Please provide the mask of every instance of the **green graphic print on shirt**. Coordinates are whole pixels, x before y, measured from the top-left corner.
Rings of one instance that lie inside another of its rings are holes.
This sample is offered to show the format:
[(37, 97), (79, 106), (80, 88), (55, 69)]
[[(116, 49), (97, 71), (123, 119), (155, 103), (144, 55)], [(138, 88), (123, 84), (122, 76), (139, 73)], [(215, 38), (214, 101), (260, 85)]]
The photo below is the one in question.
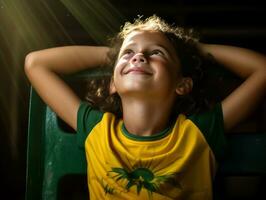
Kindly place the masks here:
[[(117, 167), (112, 167), (110, 171), (107, 173), (107, 177), (108, 177), (114, 180), (120, 185), (127, 191), (133, 187), (135, 187), (137, 191), (138, 196), (143, 189), (145, 189), (146, 190), (150, 200), (152, 197), (153, 192), (154, 192), (162, 194), (163, 192), (160, 188), (164, 185), (169, 188), (170, 187), (174, 188), (178, 190), (182, 189), (181, 185), (178, 183), (177, 179), (178, 173), (172, 173), (164, 175), (156, 175), (150, 167), (146, 167), (141, 164), (139, 164), (139, 166), (132, 167), (132, 169), (125, 169)], [(117, 192), (114, 187), (112, 187), (109, 185), (102, 179), (101, 183), (106, 195), (109, 194), (111, 195), (116, 193)]]

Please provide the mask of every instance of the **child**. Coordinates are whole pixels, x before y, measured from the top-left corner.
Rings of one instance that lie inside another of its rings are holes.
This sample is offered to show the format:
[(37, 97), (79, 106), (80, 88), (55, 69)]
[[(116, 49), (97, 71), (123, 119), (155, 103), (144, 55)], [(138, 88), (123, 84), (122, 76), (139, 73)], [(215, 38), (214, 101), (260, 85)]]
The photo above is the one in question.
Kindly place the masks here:
[[(77, 131), (79, 139), (85, 146), (88, 165), (88, 180), (90, 199), (191, 199), (203, 200), (212, 199), (212, 183), (217, 167), (217, 163), (223, 153), (225, 143), (224, 132), (233, 127), (248, 115), (263, 96), (266, 86), (266, 58), (262, 55), (246, 49), (235, 47), (219, 45), (209, 45), (200, 43), (187, 31), (178, 27), (172, 27), (155, 15), (145, 20), (138, 19), (132, 24), (127, 22), (115, 40), (113, 49), (106, 47), (78, 46), (60, 47), (33, 52), (27, 55), (25, 62), (25, 71), (32, 85), (47, 104), (67, 123)], [(221, 64), (245, 80), (242, 84), (220, 103), (204, 111), (198, 109), (202, 104), (197, 102), (199, 95), (199, 86), (204, 77), (202, 63), (209, 52)], [(109, 62), (113, 62), (113, 76), (102, 83), (108, 83), (108, 87), (96, 89), (96, 95), (101, 96), (103, 89), (108, 89), (107, 95), (103, 96), (105, 100), (100, 100), (90, 95), (89, 100), (93, 106), (80, 100), (62, 80), (59, 75), (70, 74), (88, 68), (105, 65)], [(97, 102), (105, 102), (96, 109)], [(114, 106), (108, 107), (106, 103)], [(184, 109), (184, 105), (190, 106)]]

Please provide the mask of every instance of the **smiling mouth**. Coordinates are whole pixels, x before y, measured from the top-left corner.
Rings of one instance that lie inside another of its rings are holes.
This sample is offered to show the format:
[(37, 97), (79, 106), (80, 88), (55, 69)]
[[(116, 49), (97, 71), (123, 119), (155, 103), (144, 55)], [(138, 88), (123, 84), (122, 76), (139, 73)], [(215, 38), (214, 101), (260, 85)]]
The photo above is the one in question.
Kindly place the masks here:
[(148, 75), (152, 75), (152, 73), (148, 71), (138, 67), (132, 67), (134, 68), (129, 68), (131, 69), (127, 70), (125, 74), (141, 74)]

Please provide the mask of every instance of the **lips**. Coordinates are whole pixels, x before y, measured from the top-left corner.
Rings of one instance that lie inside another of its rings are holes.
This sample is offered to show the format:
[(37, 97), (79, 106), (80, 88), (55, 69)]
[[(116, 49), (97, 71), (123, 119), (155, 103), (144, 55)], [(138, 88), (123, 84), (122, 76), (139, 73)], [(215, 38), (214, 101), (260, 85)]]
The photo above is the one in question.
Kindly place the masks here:
[(135, 67), (131, 67), (127, 70), (126, 70), (125, 74), (132, 74), (130, 73), (135, 74), (143, 74), (150, 75), (153, 73), (151, 71), (146, 69), (142, 67), (138, 67), (134, 66)]

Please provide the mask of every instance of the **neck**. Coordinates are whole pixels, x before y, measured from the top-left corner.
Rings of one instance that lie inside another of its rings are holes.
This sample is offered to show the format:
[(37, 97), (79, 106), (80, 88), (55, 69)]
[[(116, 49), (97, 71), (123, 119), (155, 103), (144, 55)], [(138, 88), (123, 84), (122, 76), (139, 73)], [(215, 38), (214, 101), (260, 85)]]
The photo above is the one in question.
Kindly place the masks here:
[(149, 136), (158, 133), (162, 131), (169, 126), (169, 120), (171, 112), (172, 104), (171, 102), (163, 101), (160, 102), (156, 101), (149, 101), (126, 99), (122, 99), (123, 113), (123, 118), (126, 129), (131, 133), (136, 135), (145, 136)]

